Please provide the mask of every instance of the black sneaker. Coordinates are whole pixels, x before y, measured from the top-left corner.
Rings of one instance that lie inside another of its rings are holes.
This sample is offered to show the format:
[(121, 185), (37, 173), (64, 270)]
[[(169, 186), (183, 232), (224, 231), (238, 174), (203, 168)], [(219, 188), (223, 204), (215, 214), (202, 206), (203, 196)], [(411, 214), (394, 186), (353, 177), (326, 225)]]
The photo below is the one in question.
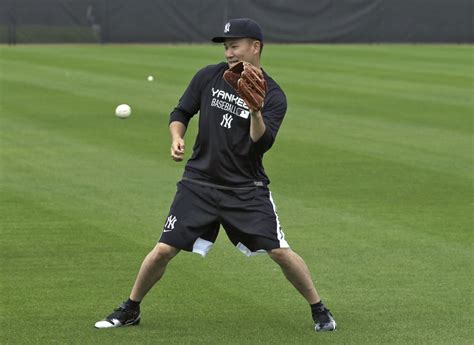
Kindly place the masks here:
[(331, 331), (335, 331), (336, 329), (336, 323), (329, 309), (327, 309), (325, 305), (321, 303), (321, 306), (315, 310), (313, 310), (313, 320), (315, 321), (315, 325), (314, 327), (315, 331), (320, 332)]
[(134, 325), (138, 325), (140, 322), (140, 309), (135, 310), (131, 310), (126, 308), (125, 303), (122, 303), (119, 307), (115, 309), (113, 313), (108, 316), (103, 320), (99, 321), (95, 323), (95, 328), (101, 329), (106, 328), (114, 328)]

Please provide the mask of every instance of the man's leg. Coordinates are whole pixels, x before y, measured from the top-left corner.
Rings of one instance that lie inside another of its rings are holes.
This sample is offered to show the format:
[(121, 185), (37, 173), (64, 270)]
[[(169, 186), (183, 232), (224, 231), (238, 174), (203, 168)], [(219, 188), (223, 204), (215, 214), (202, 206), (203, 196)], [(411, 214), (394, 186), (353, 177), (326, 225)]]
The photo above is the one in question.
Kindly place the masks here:
[(103, 320), (96, 322), (95, 327), (100, 329), (103, 328), (113, 328), (131, 325), (137, 325), (140, 321), (140, 302), (154, 285), (160, 280), (164, 273), (169, 262), (180, 250), (164, 243), (158, 243), (152, 251), (145, 257), (138, 274), (129, 299), (121, 305)]
[(278, 248), (268, 252), (269, 256), (280, 266), (285, 276), (291, 283), (310, 304), (314, 304), (320, 302), (320, 298), (313, 283), (309, 269), (301, 257), (289, 248)]
[(285, 276), (307, 301), (310, 305), (316, 331), (332, 331), (336, 329), (336, 324), (332, 315), (322, 302), (313, 283), (309, 269), (303, 259), (289, 248), (277, 248), (268, 252), (269, 256), (280, 266)]
[(179, 253), (179, 249), (176, 248), (164, 243), (158, 243), (155, 247), (145, 258), (142, 264), (131, 292), (130, 297), (131, 301), (139, 302), (143, 299), (150, 289), (160, 280), (163, 275), (170, 260)]

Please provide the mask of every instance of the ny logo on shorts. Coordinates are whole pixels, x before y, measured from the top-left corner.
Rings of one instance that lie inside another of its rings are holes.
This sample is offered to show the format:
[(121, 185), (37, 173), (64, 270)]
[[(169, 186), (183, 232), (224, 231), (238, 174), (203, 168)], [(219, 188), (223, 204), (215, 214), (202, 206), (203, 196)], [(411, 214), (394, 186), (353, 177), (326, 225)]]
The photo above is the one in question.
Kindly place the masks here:
[(223, 118), (220, 124), (222, 126), (225, 128), (231, 128), (231, 123), (233, 119), (233, 117), (227, 113), (223, 115)]
[(164, 232), (167, 232), (173, 230), (174, 228), (175, 223), (177, 220), (176, 216), (170, 215), (167, 219), (165, 226)]

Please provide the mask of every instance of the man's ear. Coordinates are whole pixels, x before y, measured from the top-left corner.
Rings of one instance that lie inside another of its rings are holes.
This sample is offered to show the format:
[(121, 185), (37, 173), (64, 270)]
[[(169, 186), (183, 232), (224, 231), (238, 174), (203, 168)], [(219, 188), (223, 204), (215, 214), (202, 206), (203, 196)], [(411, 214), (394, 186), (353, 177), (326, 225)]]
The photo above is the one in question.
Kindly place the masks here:
[(254, 54), (260, 54), (261, 48), (261, 42), (257, 40), (253, 41), (253, 50)]

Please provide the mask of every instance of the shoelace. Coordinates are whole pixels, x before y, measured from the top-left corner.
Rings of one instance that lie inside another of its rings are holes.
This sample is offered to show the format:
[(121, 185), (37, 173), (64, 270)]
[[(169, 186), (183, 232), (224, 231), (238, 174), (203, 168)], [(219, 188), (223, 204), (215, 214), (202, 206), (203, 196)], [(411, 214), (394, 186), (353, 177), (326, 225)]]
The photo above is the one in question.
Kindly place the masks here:
[(330, 312), (330, 310), (324, 307), (322, 307), (314, 312), (313, 314), (313, 318), (315, 321), (322, 322), (320, 321), (326, 322), (330, 321), (330, 316), (329, 318)]
[(119, 312), (132, 313), (132, 314), (138, 312), (136, 311), (131, 309), (127, 309), (123, 304), (121, 305), (115, 309), (114, 308), (114, 312)]
[(315, 314), (325, 314), (330, 312), (330, 310), (325, 307), (322, 307), (314, 311)]

